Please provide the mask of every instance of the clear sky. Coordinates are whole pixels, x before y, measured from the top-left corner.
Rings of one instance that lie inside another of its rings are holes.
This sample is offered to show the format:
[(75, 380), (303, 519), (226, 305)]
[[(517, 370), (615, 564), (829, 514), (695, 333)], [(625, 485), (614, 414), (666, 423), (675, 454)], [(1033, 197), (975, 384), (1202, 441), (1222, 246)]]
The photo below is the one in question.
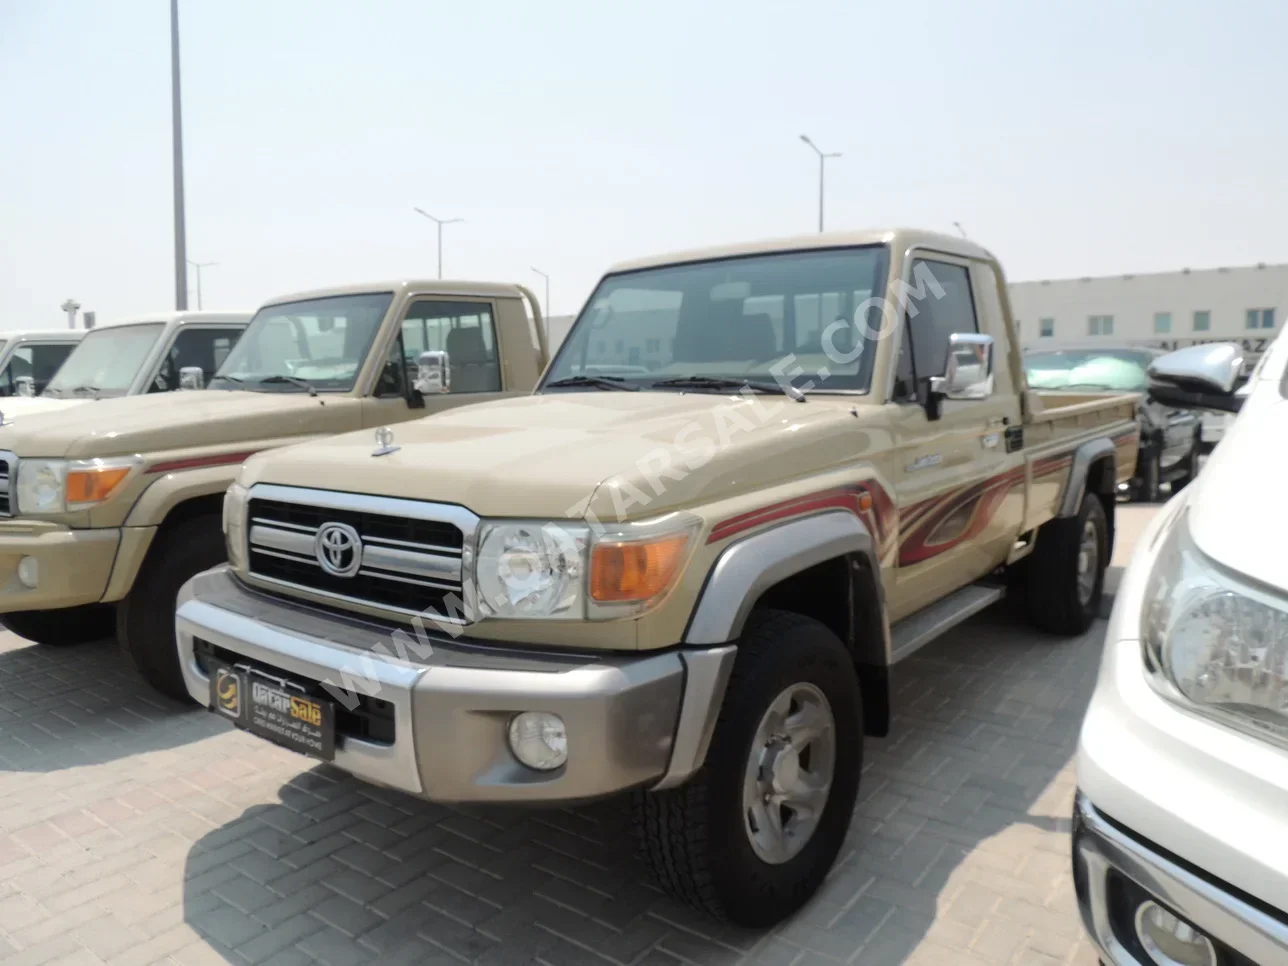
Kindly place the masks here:
[[(204, 271), (205, 307), (253, 307), (268, 296), (319, 285), (435, 273), (434, 227), (411, 207), (467, 221), (445, 228), (445, 275), (541, 284), (531, 265), (551, 274), (554, 313), (576, 312), (601, 271), (615, 260), (675, 248), (811, 231), (816, 227), (817, 160), (798, 136), (807, 131), (824, 149), (845, 154), (827, 168), (829, 228), (900, 224), (951, 231), (954, 220), (1001, 257), (1012, 280), (1288, 261), (1287, 1), (1092, 0), (767, 2), (763, 0), (661, 0), (629, 4), (582, 0), (181, 0), (189, 257), (220, 264)], [(174, 306), (167, 0), (0, 0), (0, 328), (65, 325), (58, 304), (71, 295), (106, 319)]]

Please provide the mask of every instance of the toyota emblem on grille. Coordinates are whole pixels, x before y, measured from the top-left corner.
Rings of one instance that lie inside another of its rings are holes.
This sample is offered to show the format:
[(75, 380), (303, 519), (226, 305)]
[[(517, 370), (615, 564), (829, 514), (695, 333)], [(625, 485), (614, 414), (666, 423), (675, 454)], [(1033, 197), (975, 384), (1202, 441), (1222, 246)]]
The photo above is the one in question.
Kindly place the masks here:
[(354, 528), (346, 524), (331, 522), (322, 525), (316, 533), (314, 551), (316, 559), (324, 571), (337, 577), (352, 577), (357, 573), (361, 565), (363, 548), (360, 536)]

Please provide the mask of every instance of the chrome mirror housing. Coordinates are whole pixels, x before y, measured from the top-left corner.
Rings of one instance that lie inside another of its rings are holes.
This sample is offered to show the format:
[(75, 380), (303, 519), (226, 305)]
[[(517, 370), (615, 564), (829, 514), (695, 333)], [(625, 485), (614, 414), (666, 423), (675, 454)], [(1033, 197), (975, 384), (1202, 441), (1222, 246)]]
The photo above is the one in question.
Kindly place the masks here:
[(417, 374), (414, 385), (416, 391), (424, 395), (450, 392), (450, 360), (446, 350), (426, 350), (417, 357)]
[(197, 366), (188, 366), (180, 368), (179, 379), (179, 390), (200, 390), (204, 388), (204, 373), (201, 367)]
[(1190, 346), (1174, 351), (1153, 361), (1148, 370), (1151, 381), (1164, 382), (1198, 391), (1206, 391), (1226, 394), (1234, 392), (1244, 367), (1243, 350), (1233, 342)]
[(32, 397), (36, 395), (34, 378), (30, 376), (21, 376), (14, 379), (15, 387), (15, 393), (19, 396)]
[(991, 397), (994, 387), (994, 340), (992, 336), (976, 333), (954, 333), (950, 335), (947, 359), (943, 375), (930, 378), (930, 392), (952, 400), (979, 400)]

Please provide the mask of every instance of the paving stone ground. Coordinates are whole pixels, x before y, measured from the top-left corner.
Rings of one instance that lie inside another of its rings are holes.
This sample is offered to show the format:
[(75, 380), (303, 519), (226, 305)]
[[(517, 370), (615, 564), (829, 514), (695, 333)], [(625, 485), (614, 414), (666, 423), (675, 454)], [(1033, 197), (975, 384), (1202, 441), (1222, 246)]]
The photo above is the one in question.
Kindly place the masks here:
[(893, 732), (867, 744), (858, 806), (841, 856), (822, 891), (799, 915), (767, 934), (718, 925), (661, 896), (635, 858), (625, 810), (619, 801), (572, 810), (446, 808), (369, 786), (233, 730), (209, 713), (187, 710), (153, 694), (124, 665), (110, 644), (48, 649), (0, 633), (0, 962), (7, 964), (273, 964), (443, 963), (662, 966), (678, 964), (1011, 964), (1017, 966), (1096, 963), (1077, 922), (1069, 873), (1069, 816), (1075, 783), (1071, 758), (1098, 664), (1104, 622), (1077, 641), (1037, 636), (1002, 606), (980, 616), (898, 667)]

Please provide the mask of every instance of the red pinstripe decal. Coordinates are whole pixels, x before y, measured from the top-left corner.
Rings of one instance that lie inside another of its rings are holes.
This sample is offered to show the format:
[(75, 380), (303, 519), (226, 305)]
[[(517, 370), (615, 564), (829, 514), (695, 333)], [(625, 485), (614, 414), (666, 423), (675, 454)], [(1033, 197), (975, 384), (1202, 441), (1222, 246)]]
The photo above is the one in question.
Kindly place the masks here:
[(180, 470), (240, 463), (260, 451), (252, 450), (247, 451), (173, 460), (155, 464), (147, 470), (147, 474), (165, 473)]

